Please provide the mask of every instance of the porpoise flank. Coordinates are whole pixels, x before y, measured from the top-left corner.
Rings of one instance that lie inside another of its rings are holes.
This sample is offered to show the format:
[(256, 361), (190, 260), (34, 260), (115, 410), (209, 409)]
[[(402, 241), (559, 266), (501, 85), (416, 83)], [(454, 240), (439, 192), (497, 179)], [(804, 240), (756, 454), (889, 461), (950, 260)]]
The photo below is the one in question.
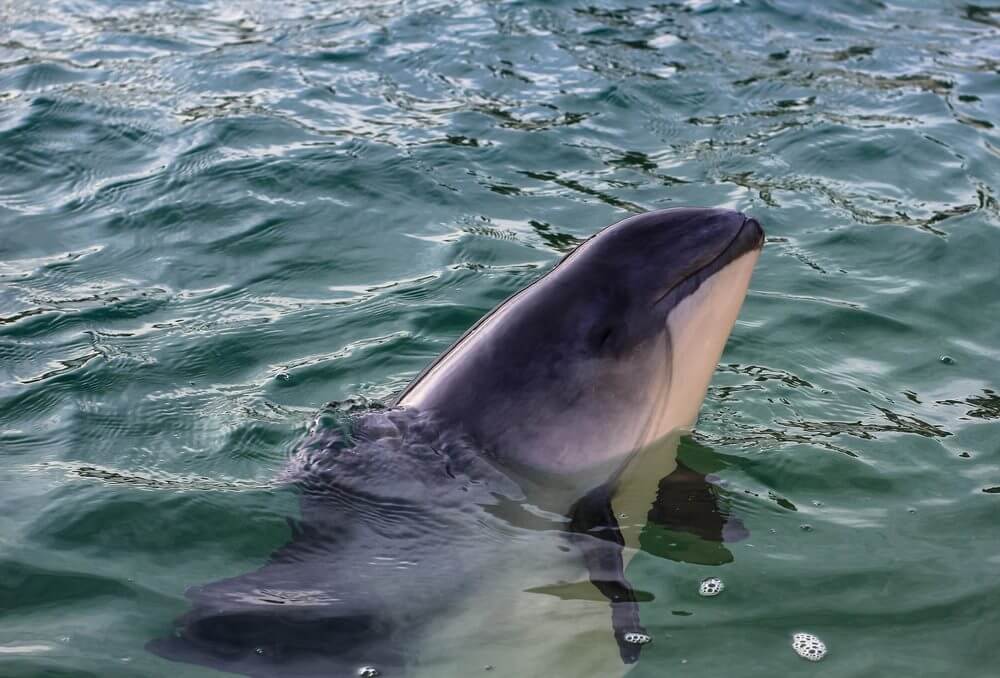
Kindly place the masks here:
[[(408, 386), (393, 407), (354, 417), (347, 432), (317, 423), (296, 450), (282, 478), (301, 493), (301, 512), (290, 541), (254, 572), (189, 589), (192, 608), (175, 623), (174, 633), (148, 644), (161, 657), (251, 676), (356, 676), (478, 675), (486, 663), (497, 666), (494, 675), (555, 675), (538, 665), (558, 660), (559, 675), (606, 675), (636, 661), (649, 635), (639, 620), (639, 605), (652, 597), (631, 589), (623, 567), (634, 545), (615, 517), (629, 514), (721, 544), (743, 531), (737, 520), (726, 520), (703, 474), (675, 462), (677, 437), (692, 425), (745, 295), (764, 237), (758, 221), (731, 210), (682, 208), (644, 213), (613, 224), (584, 243), (546, 274), (486, 315)], [(683, 509), (697, 512), (678, 525), (678, 491), (702, 498)]]

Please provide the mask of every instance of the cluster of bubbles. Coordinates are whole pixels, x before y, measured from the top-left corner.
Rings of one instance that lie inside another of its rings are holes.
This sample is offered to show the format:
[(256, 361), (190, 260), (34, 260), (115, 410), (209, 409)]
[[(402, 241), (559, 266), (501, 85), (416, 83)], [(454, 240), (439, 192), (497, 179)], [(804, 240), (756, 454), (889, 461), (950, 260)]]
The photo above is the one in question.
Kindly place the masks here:
[(799, 656), (811, 661), (820, 661), (825, 655), (827, 650), (825, 644), (817, 637), (811, 634), (805, 633), (796, 633), (793, 637), (792, 647)]
[(624, 640), (629, 643), (643, 645), (648, 643), (653, 639), (649, 635), (637, 632), (629, 632), (624, 635)]
[(699, 589), (699, 595), (707, 597), (716, 596), (724, 590), (725, 586), (721, 579), (714, 577), (704, 579), (700, 584)]
[[(827, 649), (824, 643), (816, 636), (806, 633), (796, 633), (793, 637), (792, 647), (799, 656), (811, 661), (819, 661), (826, 655)], [(725, 586), (721, 579), (714, 577), (704, 579), (699, 585), (699, 594), (706, 597), (716, 596), (724, 590)], [(642, 635), (640, 634), (626, 634), (625, 638), (630, 642), (637, 642), (629, 640), (629, 635)]]

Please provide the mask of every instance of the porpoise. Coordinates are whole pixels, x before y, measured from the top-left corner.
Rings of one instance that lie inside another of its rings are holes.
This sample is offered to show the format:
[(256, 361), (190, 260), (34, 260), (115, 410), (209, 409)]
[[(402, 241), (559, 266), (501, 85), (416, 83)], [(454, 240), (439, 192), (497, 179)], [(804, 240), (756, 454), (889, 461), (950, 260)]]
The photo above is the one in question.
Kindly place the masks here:
[[(620, 516), (637, 517), (719, 543), (741, 533), (739, 521), (722, 519), (706, 476), (675, 462), (677, 439), (692, 426), (743, 300), (764, 239), (757, 220), (727, 209), (676, 208), (639, 214), (604, 228), (545, 274), (483, 317), (413, 381), (391, 406), (358, 414), (343, 425), (328, 425), (321, 416), (294, 451), (280, 480), (300, 493), (301, 517), (293, 521), (291, 539), (257, 571), (188, 589), (191, 609), (175, 622), (173, 632), (148, 644), (161, 657), (251, 676), (359, 676), (476, 675), (487, 667), (509, 676), (556, 675), (602, 675), (635, 662), (651, 637), (640, 621), (640, 606), (652, 597), (629, 586), (624, 569), (639, 533), (619, 528)], [(560, 662), (555, 675), (538, 664)]]

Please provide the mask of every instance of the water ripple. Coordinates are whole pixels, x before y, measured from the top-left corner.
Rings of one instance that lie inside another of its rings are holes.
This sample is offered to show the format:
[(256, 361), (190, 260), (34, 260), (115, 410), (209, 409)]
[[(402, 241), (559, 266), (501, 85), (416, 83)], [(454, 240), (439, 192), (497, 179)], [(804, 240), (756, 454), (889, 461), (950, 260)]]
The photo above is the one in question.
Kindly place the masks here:
[[(1000, 361), (995, 338), (1000, 137), (1000, 14), (981, 4), (885, 2), (798, 3), (781, 0), (706, 0), (632, 5), (618, 0), (265, 2), (60, 0), (46, 3), (0, 1), (0, 445), (4, 452), (0, 538), (9, 556), (0, 566), (11, 615), (0, 615), (4, 674), (158, 675), (168, 669), (140, 649), (175, 613), (185, 585), (251, 570), (288, 537), (284, 519), (296, 511), (268, 488), (315, 412), (330, 400), (387, 400), (486, 311), (523, 286), (606, 223), (642, 210), (688, 203), (750, 209), (768, 227), (768, 245), (698, 425), (698, 439), (711, 444), (753, 539), (736, 547), (726, 575), (728, 608), (685, 600), (693, 615), (644, 615), (653, 634), (669, 634), (704, 675), (721, 675), (786, 634), (789, 619), (818, 631), (850, 674), (872, 673), (865, 657), (887, 657), (904, 672), (980, 675), (992, 659), (989, 612), (993, 517), (1000, 472), (995, 461)], [(629, 572), (659, 602), (695, 590), (705, 572), (645, 562), (640, 553)], [(650, 646), (654, 667), (678, 661), (673, 643)], [(702, 624), (740, 639), (723, 653)], [(789, 673), (776, 659), (768, 674)]]

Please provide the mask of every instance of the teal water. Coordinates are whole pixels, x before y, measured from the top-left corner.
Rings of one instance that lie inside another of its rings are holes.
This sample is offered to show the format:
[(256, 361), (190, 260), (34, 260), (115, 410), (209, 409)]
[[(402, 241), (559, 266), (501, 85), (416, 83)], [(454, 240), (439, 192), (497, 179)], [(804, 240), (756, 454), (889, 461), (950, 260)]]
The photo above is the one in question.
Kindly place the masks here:
[[(632, 676), (996, 676), (1000, 627), (1000, 293), (1000, 7), (948, 2), (697, 0), (660, 4), (618, 1), (124, 2), (6, 0), (0, 11), (0, 676), (166, 676), (215, 674), (158, 659), (142, 648), (184, 610), (186, 587), (252, 570), (286, 540), (296, 497), (269, 487), (314, 414), (329, 400), (386, 402), (469, 325), (596, 230), (635, 211), (689, 204), (743, 209), (762, 221), (769, 236), (747, 300), (684, 455), (708, 457), (751, 538), (731, 545), (732, 563), (700, 566), (641, 551), (628, 566), (633, 585), (655, 596), (641, 611), (654, 637)], [(818, 634), (831, 650), (820, 665), (795, 657), (789, 639), (796, 630)], [(718, 598), (699, 598), (698, 581), (719, 575), (727, 588)], [(539, 675), (561, 676), (559, 665), (539, 667)]]

